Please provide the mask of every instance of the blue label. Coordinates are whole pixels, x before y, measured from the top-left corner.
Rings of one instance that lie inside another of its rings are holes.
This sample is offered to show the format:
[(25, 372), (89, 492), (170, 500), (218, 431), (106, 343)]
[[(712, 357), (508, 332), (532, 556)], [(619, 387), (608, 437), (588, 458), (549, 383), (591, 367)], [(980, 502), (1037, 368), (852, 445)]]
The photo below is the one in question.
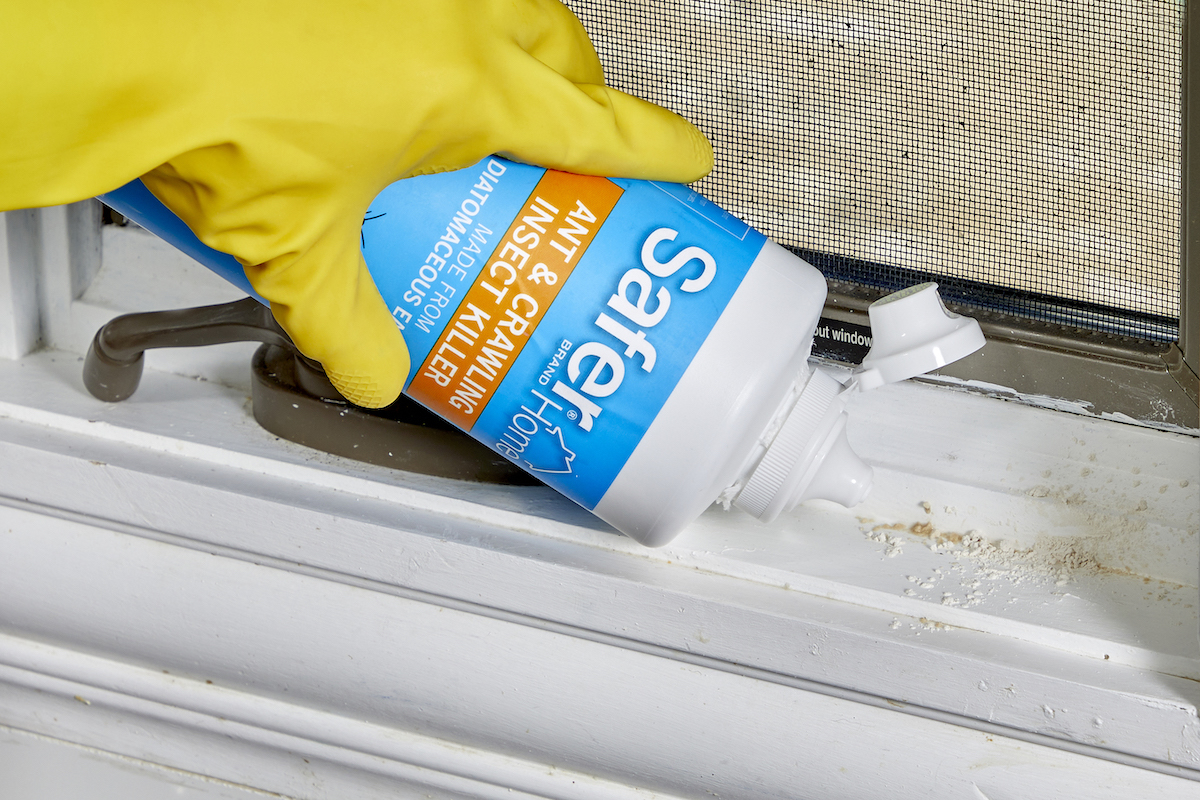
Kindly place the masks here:
[(475, 282), (498, 242), (546, 170), (493, 157), (469, 169), (403, 180), (389, 186), (375, 200), (365, 216), (362, 231), (362, 250), (372, 277), (403, 333), (415, 369), (423, 362), (459, 303), (456, 298)]
[[(492, 158), (464, 171), (401, 181), (380, 194), (364, 221), (364, 255), (377, 285), (402, 330), (413, 359), (408, 393), (589, 509), (595, 507), (655, 419), (763, 247), (763, 236), (685, 187), (644, 181), (577, 177), (555, 189), (546, 178), (562, 174)], [(520, 319), (534, 321), (523, 330)]]

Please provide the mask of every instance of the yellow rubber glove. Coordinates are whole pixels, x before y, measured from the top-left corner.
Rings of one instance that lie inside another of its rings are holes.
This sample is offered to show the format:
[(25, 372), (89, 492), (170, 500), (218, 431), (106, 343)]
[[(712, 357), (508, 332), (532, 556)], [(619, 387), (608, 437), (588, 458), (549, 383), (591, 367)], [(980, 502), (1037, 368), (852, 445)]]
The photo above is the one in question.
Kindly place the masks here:
[(274, 315), (304, 353), (320, 361), (341, 393), (357, 404), (379, 407), (395, 400), (410, 369), (407, 350), (362, 261), (359, 239), (362, 216), (378, 192), (398, 178), (465, 167), (492, 153), (567, 171), (677, 181), (697, 180), (712, 167), (711, 148), (697, 129), (668, 111), (606, 87), (598, 59), (579, 21), (557, 0), (217, 0), (193, 4), (174, 0), (42, 0), (4, 5), (0, 25), (0, 210), (58, 204), (112, 190), (137, 176), (208, 245), (239, 258), (256, 290), (271, 302)]

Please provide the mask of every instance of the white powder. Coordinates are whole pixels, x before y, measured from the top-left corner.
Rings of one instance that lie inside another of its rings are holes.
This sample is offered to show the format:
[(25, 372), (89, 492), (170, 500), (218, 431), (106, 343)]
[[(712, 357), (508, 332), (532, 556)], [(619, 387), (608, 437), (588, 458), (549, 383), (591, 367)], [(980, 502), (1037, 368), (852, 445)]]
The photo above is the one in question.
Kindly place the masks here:
[[(1105, 529), (1093, 536), (1038, 536), (1030, 546), (1017, 546), (1005, 539), (991, 540), (975, 529), (964, 533), (939, 531), (929, 522), (920, 522), (905, 526), (899, 523), (875, 524), (868, 520), (859, 520), (864, 524), (863, 533), (868, 539), (885, 545), (887, 556), (900, 551), (906, 539), (910, 543), (922, 542), (933, 551), (951, 558), (950, 566), (933, 568), (929, 576), (906, 575), (908, 581), (925, 590), (943, 587), (945, 578), (958, 577), (961, 591), (943, 591), (940, 598), (941, 605), (968, 608), (979, 604), (1002, 583), (1010, 587), (1032, 582), (1063, 587), (1082, 576), (1103, 574), (1132, 575), (1128, 570), (1110, 566), (1110, 557), (1118, 564), (1126, 560), (1121, 557), (1127, 548), (1141, 546), (1138, 537), (1128, 534), (1140, 532), (1145, 523), (1124, 524), (1119, 531)], [(906, 588), (904, 594), (911, 597), (920, 596), (914, 588)]]

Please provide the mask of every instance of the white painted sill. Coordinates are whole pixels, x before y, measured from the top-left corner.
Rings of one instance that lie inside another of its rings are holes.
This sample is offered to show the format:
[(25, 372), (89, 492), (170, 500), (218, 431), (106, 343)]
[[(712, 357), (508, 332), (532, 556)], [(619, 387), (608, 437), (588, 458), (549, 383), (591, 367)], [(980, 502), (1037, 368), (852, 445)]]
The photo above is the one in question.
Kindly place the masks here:
[[(58, 348), (0, 362), (0, 499), (7, 527), (0, 562), (0, 663), (28, 675), (49, 675), (68, 662), (80, 671), (54, 680), (81, 680), (109, 661), (210, 685), (426, 734), (477, 749), (619, 778), (632, 752), (586, 756), (584, 744), (565, 744), (559, 711), (531, 713), (557, 733), (518, 731), (504, 715), (530, 721), (496, 699), (462, 689), (477, 716), (429, 689), (442, 711), (414, 708), (415, 699), (382, 697), (369, 678), (287, 642), (311, 626), (314, 650), (332, 647), (338, 625), (357, 631), (361, 597), (395, 598), (549, 634), (557, 644), (527, 658), (572, 658), (570, 640), (636, 653), (878, 709), (914, 732), (930, 719), (1168, 774), (1200, 776), (1198, 593), (1200, 502), (1200, 446), (1196, 439), (909, 383), (857, 397), (851, 409), (851, 444), (877, 471), (870, 500), (852, 511), (814, 502), (766, 527), (736, 512), (713, 508), (670, 546), (652, 551), (616, 534), (549, 489), (476, 485), (371, 467), (283, 442), (257, 427), (248, 410), (249, 345), (153, 353), (140, 391), (123, 404), (100, 404), (81, 388), (80, 355), (97, 326), (115, 313), (233, 300), (237, 293), (136, 230), (109, 228), (101, 273), (56, 325)], [(672, 746), (646, 757), (652, 785), (686, 794), (686, 760), (668, 770)], [(495, 655), (492, 642), (474, 652), (471, 670), (484, 672)], [(225, 570), (191, 572), (196, 554), (213, 554)], [(368, 592), (348, 601), (335, 586)], [(359, 641), (364, 657), (382, 644)], [(50, 725), (34, 732), (70, 738)]]

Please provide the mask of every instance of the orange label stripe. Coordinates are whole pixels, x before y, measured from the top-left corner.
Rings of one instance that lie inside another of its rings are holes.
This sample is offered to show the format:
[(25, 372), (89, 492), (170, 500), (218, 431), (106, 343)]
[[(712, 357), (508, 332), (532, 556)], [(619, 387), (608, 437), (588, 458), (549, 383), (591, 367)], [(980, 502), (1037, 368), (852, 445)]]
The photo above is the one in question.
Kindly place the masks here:
[(409, 386), (407, 394), (465, 430), (470, 430), (624, 191), (608, 179), (547, 171), (491, 255)]

